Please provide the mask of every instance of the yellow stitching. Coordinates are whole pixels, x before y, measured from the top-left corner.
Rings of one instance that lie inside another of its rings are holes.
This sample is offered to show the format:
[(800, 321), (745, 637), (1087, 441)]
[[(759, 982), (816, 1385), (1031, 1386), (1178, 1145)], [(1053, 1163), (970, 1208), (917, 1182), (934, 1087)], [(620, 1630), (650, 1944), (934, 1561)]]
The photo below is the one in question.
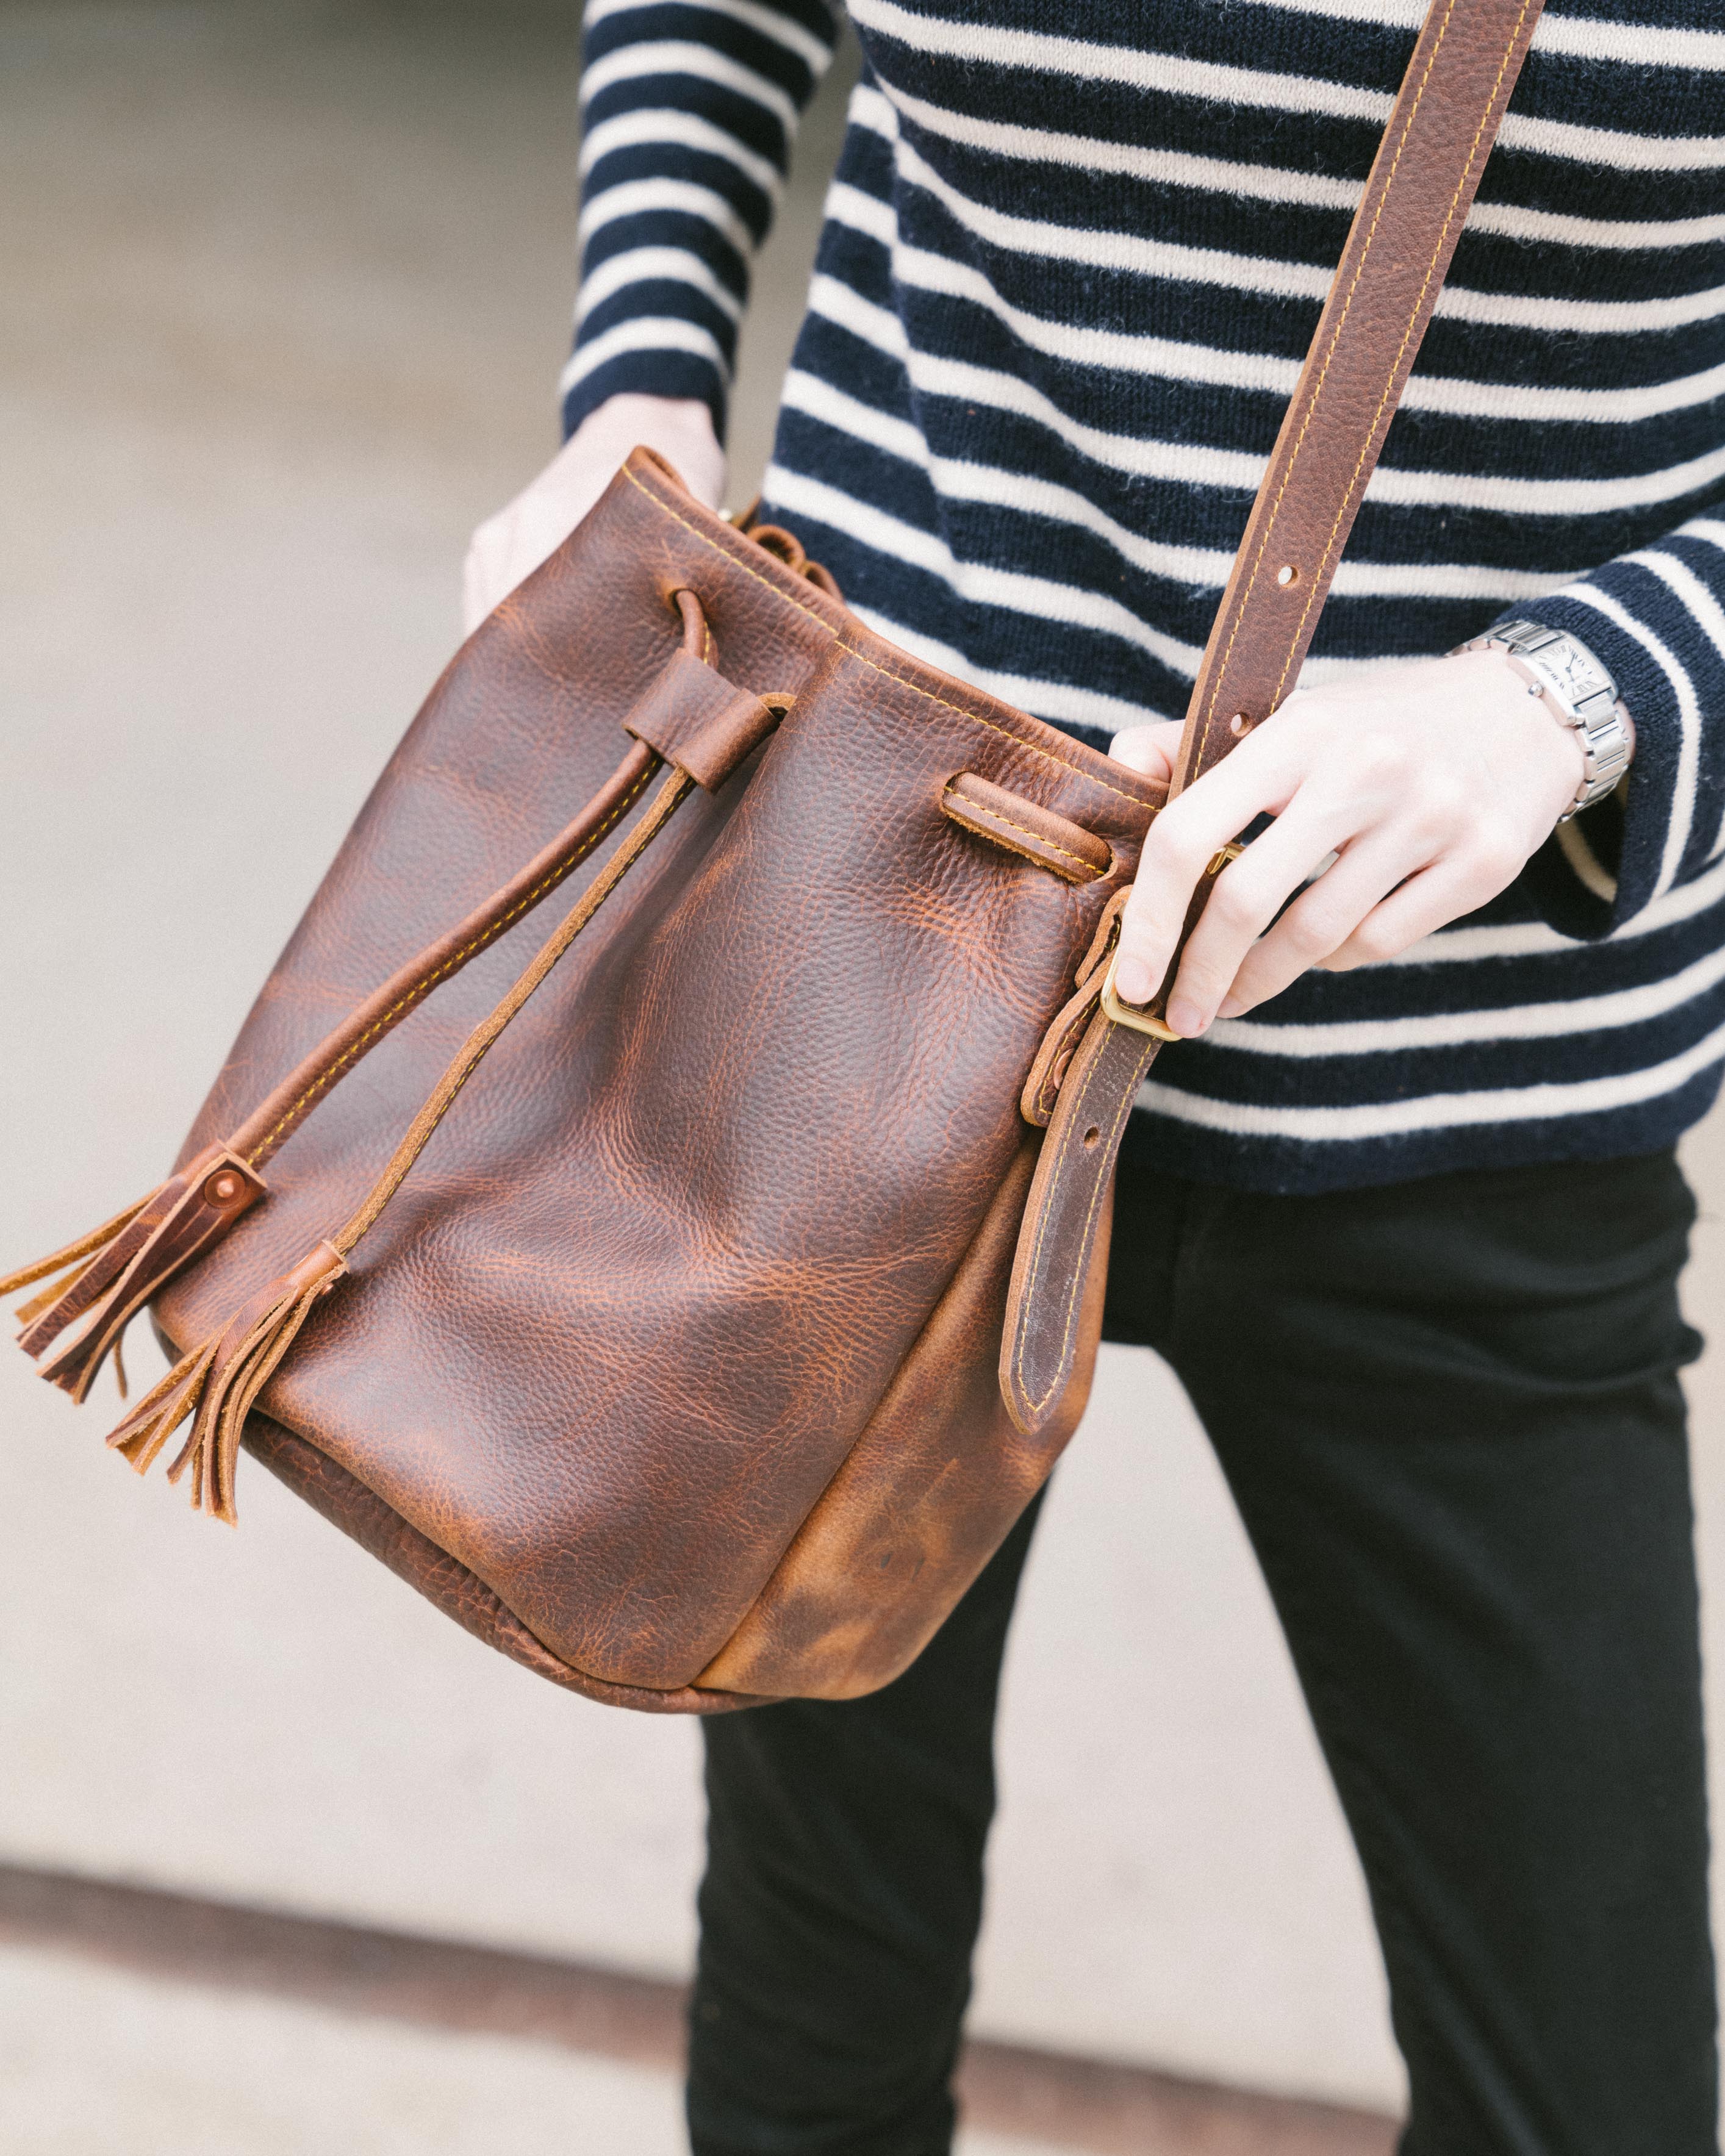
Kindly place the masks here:
[[(1213, 718), (1234, 647), (1286, 491), (1309, 428), (1317, 413), (1328, 371), (1360, 282), (1410, 133), (1455, 10), (1455, 0), (1451, 0), (1409, 110), (1345, 300), (1281, 482), (1271, 506), (1245, 591), (1242, 595), (1204, 715), (1205, 730)], [(1442, 252), (1457, 203), (1466, 186), (1481, 138), (1486, 128), (1532, 0), (1524, 0), (1476, 131), (1420, 289), (1373, 418), (1371, 433), (1375, 433), (1377, 421), (1389, 395), (1438, 259)], [(1368, 449), (1363, 449), (1311, 586), (1276, 692), (1278, 696), (1293, 662), (1293, 654), (1321, 589), (1331, 550)], [(1200, 740), (1199, 768), (1202, 768), (1202, 743)]]
[(572, 870), (630, 808), (655, 774), (655, 764), (643, 773), (608, 819), (583, 842), (578, 851), (553, 870), (499, 919), (396, 1002), (305, 1090), (246, 1157), (247, 1164), (255, 1168), (259, 1157), (324, 1087), (403, 1010), (430, 991), (449, 973), (488, 943)]
[(943, 797), (943, 803), (952, 801), (957, 806), (946, 811), (954, 820), (963, 822), (967, 814), (1015, 833), (1031, 841), (1033, 844), (1074, 861), (1086, 870), (1091, 880), (1099, 879), (1106, 872), (1085, 856), (1060, 845), (1029, 828), (1024, 827), (963, 795), (955, 794), (948, 788)]
[(875, 672), (905, 687), (921, 698), (1006, 738), (1015, 746), (1110, 792), (1141, 809), (1154, 805), (1079, 766), (1076, 766), (976, 713), (953, 704), (880, 664), (845, 640), (816, 610), (800, 603), (746, 563), (736, 560), (703, 532), (643, 485), (625, 467), (623, 475), (658, 511), (681, 526), (706, 547), (783, 601), (830, 631), (836, 646)]

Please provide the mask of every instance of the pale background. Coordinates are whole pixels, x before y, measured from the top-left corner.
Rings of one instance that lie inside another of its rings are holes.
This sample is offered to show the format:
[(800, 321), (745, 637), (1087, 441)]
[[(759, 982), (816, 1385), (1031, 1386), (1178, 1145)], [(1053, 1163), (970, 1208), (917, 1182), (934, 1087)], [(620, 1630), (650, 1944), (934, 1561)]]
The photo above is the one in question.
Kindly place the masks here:
[[(572, 284), (573, 10), (255, 3), (0, 6), (0, 1260), (21, 1260), (93, 1224), (162, 1173), (249, 1002), (390, 746), (452, 647), (465, 536), (548, 454)], [(141, 1485), (100, 1448), (112, 1394), (76, 1413), (8, 1353), (0, 1367), (0, 1857), (675, 1974), (688, 1966), (701, 1825), (696, 1731), (573, 1701), (478, 1646), (258, 1471), (242, 1468), (239, 1534), (195, 1518), (157, 1477)], [(975, 2023), (984, 2032), (1260, 2087), (1394, 2105), (1400, 2087), (1362, 1888), (1267, 1604), (1216, 1471), (1170, 1376), (1147, 1353), (1106, 1351), (1093, 1409), (1055, 1486), (1014, 1639), (1002, 1743), (1004, 1794)], [(739, 418), (737, 501), (750, 493), (800, 290), (838, 105), (827, 98), (805, 139), (801, 180), (764, 274)], [(1725, 1369), (1707, 1363), (1694, 1379), (1703, 1563), (1725, 1577)], [(1690, 1302), (1705, 1326), (1725, 1285), (1725, 1146), (1705, 1131), (1689, 1155), (1706, 1212)], [(82, 2010), (59, 1977), (33, 1994), (44, 2030)], [(429, 2069), (403, 2036), (401, 2087)]]

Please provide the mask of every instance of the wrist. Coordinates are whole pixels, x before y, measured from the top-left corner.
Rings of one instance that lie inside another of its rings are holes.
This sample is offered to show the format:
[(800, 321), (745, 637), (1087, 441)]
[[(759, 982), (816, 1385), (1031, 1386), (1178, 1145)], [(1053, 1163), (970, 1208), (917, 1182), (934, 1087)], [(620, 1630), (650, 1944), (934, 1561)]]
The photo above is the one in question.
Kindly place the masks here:
[(1510, 620), (1458, 648), (1457, 654), (1490, 654), (1514, 678), (1522, 694), (1539, 705), (1571, 744), (1581, 773), (1572, 797), (1558, 820), (1563, 822), (1612, 793), (1630, 766), (1635, 747), (1634, 725), (1608, 668), (1579, 637), (1531, 620)]

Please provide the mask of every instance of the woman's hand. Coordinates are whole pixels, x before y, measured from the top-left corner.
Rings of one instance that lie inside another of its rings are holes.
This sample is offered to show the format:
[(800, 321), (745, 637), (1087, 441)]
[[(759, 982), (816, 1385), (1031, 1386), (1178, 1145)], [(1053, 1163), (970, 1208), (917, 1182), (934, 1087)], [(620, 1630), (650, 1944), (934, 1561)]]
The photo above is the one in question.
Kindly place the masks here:
[(506, 506), (477, 528), (469, 548), (464, 572), (464, 633), (470, 634), (504, 598), (558, 547), (592, 507), (633, 449), (642, 443), (666, 457), (698, 501), (717, 508), (725, 483), (725, 459), (705, 402), (629, 394), (613, 397), (589, 414), (551, 463)]
[[(1166, 1019), (1176, 1034), (1189, 1038), (1274, 996), (1314, 964), (1336, 971), (1385, 959), (1494, 896), (1512, 880), (1574, 798), (1584, 772), (1582, 747), (1497, 650), (1376, 668), (1347, 683), (1298, 693), (1155, 819), (1122, 922), (1116, 990), (1127, 1003), (1147, 1003), (1164, 978), (1192, 893), (1209, 860), (1266, 811), (1277, 819), (1218, 878), (1181, 962)], [(1112, 745), (1117, 759), (1151, 777), (1169, 776), (1181, 730), (1167, 723), (1124, 732)]]

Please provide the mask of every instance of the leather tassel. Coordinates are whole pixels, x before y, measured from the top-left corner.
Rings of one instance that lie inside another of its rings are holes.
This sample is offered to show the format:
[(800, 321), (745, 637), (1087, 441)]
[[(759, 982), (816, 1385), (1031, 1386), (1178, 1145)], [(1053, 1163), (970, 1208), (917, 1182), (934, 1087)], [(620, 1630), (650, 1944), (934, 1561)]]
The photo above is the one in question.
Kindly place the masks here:
[(212, 1340), (187, 1353), (160, 1379), (107, 1438), (108, 1446), (120, 1452), (141, 1475), (148, 1471), (171, 1432), (197, 1407), (217, 1343)]
[(0, 1279), (0, 1296), (54, 1276), (45, 1288), (21, 1307), (19, 1344), (39, 1365), (39, 1373), (81, 1403), (132, 1317), (181, 1267), (215, 1244), (267, 1191), (263, 1180), (246, 1161), (219, 1143), (212, 1145), (142, 1200), (54, 1255)]
[(148, 1469), (171, 1435), (190, 1417), (192, 1428), (167, 1476), (172, 1482), (191, 1471), (193, 1507), (234, 1524), (234, 1487), (238, 1452), (246, 1419), (263, 1389), (289, 1351), (315, 1303), (347, 1273), (346, 1260), (332, 1245), (321, 1242), (293, 1269), (270, 1282), (244, 1305), (219, 1334), (188, 1353), (111, 1432), (107, 1441), (141, 1473)]

